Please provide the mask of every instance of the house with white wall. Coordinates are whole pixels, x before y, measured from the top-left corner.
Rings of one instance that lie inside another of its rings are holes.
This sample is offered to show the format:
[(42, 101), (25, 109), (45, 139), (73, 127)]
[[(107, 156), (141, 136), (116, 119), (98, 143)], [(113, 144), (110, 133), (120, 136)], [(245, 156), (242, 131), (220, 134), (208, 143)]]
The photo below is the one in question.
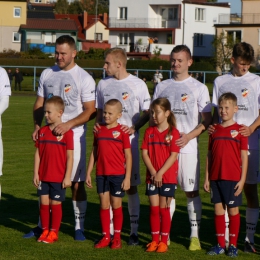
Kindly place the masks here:
[[(109, 13), (109, 30), (110, 32), (109, 41), (112, 47), (118, 46), (124, 48), (127, 52), (129, 57), (137, 58), (145, 57), (150, 58), (156, 48), (161, 49), (161, 58), (168, 58), (173, 47), (180, 44), (185, 44), (191, 49), (193, 56), (211, 57), (212, 51), (211, 43), (215, 34), (214, 23), (216, 23), (220, 13), (230, 14), (230, 5), (227, 3), (209, 3), (205, 0), (144, 0), (140, 1), (134, 0), (130, 1), (124, 0), (110, 0)], [(149, 44), (148, 39), (158, 37), (158, 43), (154, 42)]]

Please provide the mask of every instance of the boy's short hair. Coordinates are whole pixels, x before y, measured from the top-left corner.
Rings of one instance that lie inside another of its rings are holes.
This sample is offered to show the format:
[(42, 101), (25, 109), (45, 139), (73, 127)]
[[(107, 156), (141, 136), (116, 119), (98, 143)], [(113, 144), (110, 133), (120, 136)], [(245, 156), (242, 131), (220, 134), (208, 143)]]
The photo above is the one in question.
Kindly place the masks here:
[(60, 96), (52, 96), (51, 98), (47, 99), (46, 98), (45, 105), (48, 104), (54, 104), (55, 108), (56, 106), (58, 110), (62, 110), (64, 113), (65, 107), (65, 106), (64, 102)]
[(240, 57), (242, 60), (247, 62), (252, 63), (254, 59), (254, 51), (253, 47), (249, 44), (245, 42), (242, 42), (235, 44), (233, 48), (232, 57), (236, 58)]
[(226, 92), (228, 93), (224, 93), (219, 97), (218, 101), (218, 105), (221, 105), (219, 104), (223, 101), (232, 101), (234, 105), (237, 105), (237, 99), (236, 95), (230, 92)]
[(114, 59), (112, 60), (116, 61), (120, 60), (125, 68), (126, 68), (127, 60), (127, 55), (125, 50), (121, 48), (115, 47), (110, 49), (105, 52), (105, 57), (110, 54), (113, 55)]
[(68, 35), (63, 35), (58, 38), (56, 40), (55, 46), (57, 45), (61, 45), (66, 43), (67, 44), (74, 50), (76, 50), (76, 46), (74, 38)]
[(111, 99), (107, 101), (104, 105), (104, 106), (108, 105), (113, 106), (117, 106), (121, 113), (122, 111), (122, 103), (117, 99)]
[(176, 46), (175, 46), (171, 52), (171, 56), (173, 53), (177, 53), (182, 52), (182, 51), (187, 53), (190, 60), (192, 57), (191, 52), (189, 48), (187, 47), (189, 46), (183, 45), (178, 45)]

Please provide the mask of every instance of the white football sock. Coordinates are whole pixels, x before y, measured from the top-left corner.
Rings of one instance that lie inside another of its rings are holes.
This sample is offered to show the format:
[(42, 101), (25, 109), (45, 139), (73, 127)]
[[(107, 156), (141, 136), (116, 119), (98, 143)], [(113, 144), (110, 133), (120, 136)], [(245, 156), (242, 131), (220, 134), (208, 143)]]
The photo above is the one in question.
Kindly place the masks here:
[(87, 206), (87, 201), (72, 201), (73, 205), (74, 212), (75, 218), (75, 230), (81, 229), (80, 230), (84, 231), (84, 225), (85, 217)]
[(228, 242), (229, 242), (229, 218), (227, 210), (227, 209), (226, 207), (225, 214), (225, 225), (226, 229), (225, 230), (225, 241)]
[(110, 234), (113, 235), (114, 235), (114, 231), (113, 218), (113, 211), (111, 205), (110, 207)]

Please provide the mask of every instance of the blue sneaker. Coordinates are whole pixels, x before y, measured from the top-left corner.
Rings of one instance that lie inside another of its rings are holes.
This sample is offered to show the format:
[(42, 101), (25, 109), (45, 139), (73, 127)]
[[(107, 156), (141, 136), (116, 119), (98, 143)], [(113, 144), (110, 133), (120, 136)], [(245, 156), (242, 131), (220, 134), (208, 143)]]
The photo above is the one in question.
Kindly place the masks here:
[(84, 233), (82, 230), (79, 229), (75, 231), (75, 238), (73, 238), (77, 241), (82, 241), (86, 240), (86, 236), (85, 238)]
[(218, 243), (217, 245), (211, 248), (210, 251), (207, 252), (207, 255), (217, 255), (224, 254), (225, 252), (224, 248), (222, 248)]
[(36, 237), (40, 237), (40, 236), (42, 233), (42, 229), (38, 226), (34, 228), (33, 228), (30, 232), (24, 235), (23, 234), (23, 238), (29, 238)]
[(128, 245), (135, 246), (135, 245), (139, 245), (139, 241), (138, 236), (134, 233), (130, 235)]
[(255, 250), (254, 244), (247, 241), (245, 241), (244, 252), (247, 253), (256, 253), (256, 248)]
[(232, 244), (231, 244), (228, 249), (227, 256), (232, 257), (237, 257), (238, 255), (238, 249)]

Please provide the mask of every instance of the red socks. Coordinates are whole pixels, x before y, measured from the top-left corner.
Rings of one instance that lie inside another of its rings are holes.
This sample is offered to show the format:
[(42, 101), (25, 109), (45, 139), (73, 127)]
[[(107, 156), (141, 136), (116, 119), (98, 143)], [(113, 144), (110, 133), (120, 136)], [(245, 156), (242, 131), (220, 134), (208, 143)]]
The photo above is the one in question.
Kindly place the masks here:
[(113, 217), (114, 233), (114, 238), (116, 239), (120, 239), (121, 231), (123, 223), (123, 214), (122, 207), (116, 209), (112, 209), (113, 211)]
[(240, 215), (238, 212), (238, 214), (233, 216), (229, 215), (229, 245), (233, 244), (236, 248), (237, 246), (237, 242), (240, 226)]
[(171, 219), (170, 212), (170, 208), (160, 208), (161, 222), (161, 241), (165, 243), (167, 246), (167, 242), (171, 226)]
[(46, 205), (40, 204), (40, 216), (42, 228), (44, 230), (48, 229), (47, 230), (51, 229), (50, 228), (50, 205)]
[(225, 248), (225, 216), (224, 214), (222, 215), (215, 215), (214, 219), (215, 225), (216, 234), (218, 243), (222, 248)]
[(102, 234), (107, 238), (110, 240), (110, 209), (105, 209), (105, 210), (100, 208), (100, 218), (102, 230)]
[(51, 212), (51, 230), (55, 232), (56, 232), (57, 235), (59, 231), (62, 218), (62, 204), (60, 203), (61, 204), (51, 205), (50, 204)]
[(159, 243), (160, 229), (160, 222), (161, 224), (160, 215), (160, 211), (159, 206), (150, 206), (150, 225), (151, 229), (152, 241)]

